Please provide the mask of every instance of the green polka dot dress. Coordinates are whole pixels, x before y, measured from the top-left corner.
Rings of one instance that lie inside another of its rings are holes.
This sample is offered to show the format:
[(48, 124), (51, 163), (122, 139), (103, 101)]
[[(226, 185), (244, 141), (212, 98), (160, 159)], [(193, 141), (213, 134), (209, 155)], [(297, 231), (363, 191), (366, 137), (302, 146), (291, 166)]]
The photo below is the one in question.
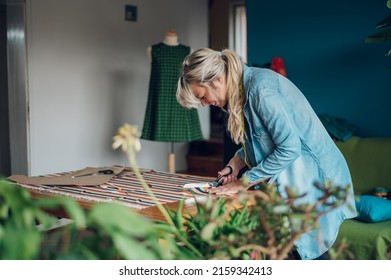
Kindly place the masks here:
[(202, 139), (202, 133), (197, 109), (186, 109), (179, 104), (176, 98), (177, 83), (178, 81), (182, 64), (185, 58), (190, 52), (190, 47), (182, 45), (171, 46), (161, 43), (151, 46), (151, 70), (148, 99), (141, 138), (148, 140), (170, 142), (187, 142)]

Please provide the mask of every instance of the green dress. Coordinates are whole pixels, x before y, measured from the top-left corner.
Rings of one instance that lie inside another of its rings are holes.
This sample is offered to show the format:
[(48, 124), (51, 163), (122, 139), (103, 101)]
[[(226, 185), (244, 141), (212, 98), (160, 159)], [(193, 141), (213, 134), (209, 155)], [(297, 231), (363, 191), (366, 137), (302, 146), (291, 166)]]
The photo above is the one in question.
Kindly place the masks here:
[(151, 46), (151, 71), (149, 87), (149, 92), (142, 133), (141, 138), (154, 141), (175, 142), (187, 142), (202, 139), (202, 133), (197, 109), (186, 109), (179, 104), (176, 98), (177, 85), (182, 64), (185, 58), (190, 52), (190, 47), (182, 45), (170, 46), (163, 43), (159, 43)]

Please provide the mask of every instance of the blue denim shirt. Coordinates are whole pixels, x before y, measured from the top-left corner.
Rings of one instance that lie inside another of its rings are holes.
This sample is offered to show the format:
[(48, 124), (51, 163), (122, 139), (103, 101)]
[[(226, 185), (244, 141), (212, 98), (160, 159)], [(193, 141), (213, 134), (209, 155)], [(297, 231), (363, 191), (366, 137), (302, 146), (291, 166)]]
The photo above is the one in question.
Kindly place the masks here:
[[(307, 193), (299, 202), (315, 203), (323, 192), (314, 187), (314, 182), (324, 183), (330, 181), (336, 186), (351, 186), (347, 204), (332, 211), (320, 218), (319, 228), (304, 234), (294, 243), (302, 259), (313, 259), (318, 257), (328, 250), (334, 242), (337, 236), (339, 227), (344, 220), (356, 216), (353, 190), (351, 176), (346, 161), (303, 94), (293, 83), (283, 76), (269, 69), (255, 68), (244, 65), (243, 84), (243, 92), (247, 98), (244, 108), (245, 123), (246, 149), (248, 160), (252, 168), (243, 175), (248, 177), (250, 182), (255, 182), (265, 178), (270, 178), (269, 182), (275, 182), (280, 194), (286, 198), (285, 186), (294, 187), (301, 193)], [(244, 152), (242, 147), (236, 154), (244, 160)]]

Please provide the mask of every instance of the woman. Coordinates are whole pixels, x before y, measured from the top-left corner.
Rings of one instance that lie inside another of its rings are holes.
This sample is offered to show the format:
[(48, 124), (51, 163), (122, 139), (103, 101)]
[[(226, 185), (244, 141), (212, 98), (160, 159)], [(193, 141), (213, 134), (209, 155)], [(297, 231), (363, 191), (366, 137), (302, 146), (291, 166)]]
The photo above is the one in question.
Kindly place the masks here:
[[(185, 58), (181, 75), (178, 82), (177, 101), (186, 108), (195, 108), (208, 105), (216, 106), (228, 111), (227, 129), (233, 141), (242, 146), (224, 169), (218, 175), (228, 175), (222, 180), (223, 186), (210, 190), (217, 195), (232, 195), (244, 190), (243, 182), (237, 178), (240, 170), (246, 166), (250, 169), (243, 174), (248, 178), (250, 187), (264, 181), (275, 183), (281, 195), (285, 196), (284, 186), (294, 187), (306, 194), (303, 198), (303, 202), (313, 203), (322, 195), (321, 191), (314, 187), (314, 183), (331, 181), (336, 186), (350, 186), (347, 204), (354, 205), (354, 197), (349, 169), (344, 158), (301, 91), (288, 79), (269, 69), (249, 67), (243, 63), (235, 52), (227, 49), (220, 52), (205, 48), (193, 52)], [(356, 216), (356, 211), (345, 205), (322, 216), (319, 222), (320, 228), (304, 234), (295, 243), (297, 251), (301, 259), (315, 259), (321, 257), (333, 244), (337, 236), (339, 227), (344, 220)]]

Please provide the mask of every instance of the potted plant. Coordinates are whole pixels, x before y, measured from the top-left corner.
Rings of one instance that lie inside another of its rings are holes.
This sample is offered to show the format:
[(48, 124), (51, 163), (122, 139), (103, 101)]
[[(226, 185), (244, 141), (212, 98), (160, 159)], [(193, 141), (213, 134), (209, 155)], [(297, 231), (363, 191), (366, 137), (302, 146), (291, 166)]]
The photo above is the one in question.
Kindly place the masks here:
[[(370, 43), (376, 43), (391, 40), (391, 15), (389, 15), (389, 16), (380, 21), (375, 27), (378, 31), (378, 32), (372, 35), (368, 36), (365, 40), (365, 42)], [(386, 4), (389, 9), (391, 9), (391, 0), (387, 0), (387, 4)], [(391, 48), (385, 55), (387, 56), (391, 56)]]

